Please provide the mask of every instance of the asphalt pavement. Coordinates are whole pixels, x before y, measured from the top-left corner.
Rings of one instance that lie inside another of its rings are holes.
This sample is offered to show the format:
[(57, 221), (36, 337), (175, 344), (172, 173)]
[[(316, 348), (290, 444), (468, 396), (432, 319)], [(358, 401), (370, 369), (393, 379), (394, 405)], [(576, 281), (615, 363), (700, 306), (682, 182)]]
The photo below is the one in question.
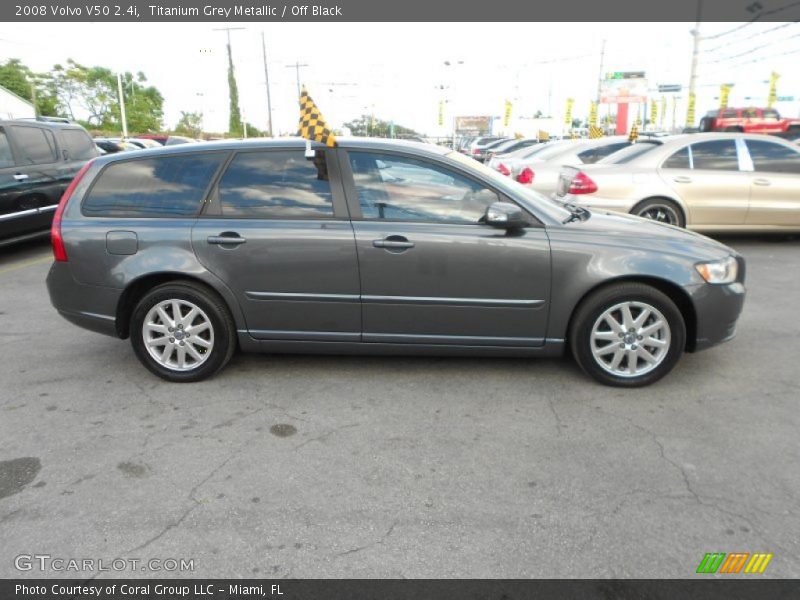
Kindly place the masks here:
[(720, 238), (746, 256), (748, 297), (735, 341), (682, 359), (675, 371), (652, 387), (630, 391), (603, 387), (584, 376), (571, 360), (237, 355), (224, 372), (206, 383), (175, 385), (160, 381), (138, 364), (128, 343), (81, 330), (62, 319), (50, 306), (44, 283), (51, 259), (47, 242), (0, 249), (0, 577), (83, 577), (87, 573), (38, 568), (34, 554), (63, 559), (193, 561), (193, 570), (105, 570), (99, 576), (508, 578), (549, 577), (691, 577), (706, 552), (768, 552), (774, 555), (763, 577), (800, 577), (800, 411), (800, 237), (738, 236)]

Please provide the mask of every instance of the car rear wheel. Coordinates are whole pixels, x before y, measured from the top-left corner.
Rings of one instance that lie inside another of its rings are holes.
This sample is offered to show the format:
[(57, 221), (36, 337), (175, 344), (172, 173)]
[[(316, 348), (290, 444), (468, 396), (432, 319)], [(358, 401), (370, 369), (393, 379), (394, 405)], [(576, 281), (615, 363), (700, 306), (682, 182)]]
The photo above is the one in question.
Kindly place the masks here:
[(138, 303), (133, 313), (131, 323), (131, 342), (137, 357), (150, 371), (162, 378), (174, 382), (191, 382), (203, 380), (213, 375), (228, 363), (235, 348), (235, 327), (227, 309), (218, 297), (202, 286), (187, 282), (178, 282), (161, 285), (151, 290)]
[(647, 285), (636, 283), (620, 283), (597, 291), (584, 301), (575, 314), (570, 333), (570, 345), (575, 360), (586, 373), (602, 383), (619, 387), (638, 387), (651, 384), (665, 375), (675, 366), (685, 347), (686, 329), (682, 315), (673, 301), (663, 293)]
[(663, 223), (681, 227), (686, 227), (685, 217), (680, 207), (674, 202), (668, 199), (654, 198), (642, 202), (635, 207), (631, 212), (631, 214)]

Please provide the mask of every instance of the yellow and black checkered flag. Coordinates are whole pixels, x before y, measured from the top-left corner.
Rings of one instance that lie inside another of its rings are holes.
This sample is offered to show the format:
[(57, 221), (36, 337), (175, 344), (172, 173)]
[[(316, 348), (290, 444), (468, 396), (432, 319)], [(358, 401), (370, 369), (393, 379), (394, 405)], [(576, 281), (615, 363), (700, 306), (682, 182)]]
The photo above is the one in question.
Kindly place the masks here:
[(603, 129), (596, 125), (590, 125), (589, 130), (589, 139), (596, 139), (604, 137)]
[(321, 115), (318, 108), (308, 93), (305, 87), (303, 86), (300, 97), (300, 114), (298, 135), (306, 139), (322, 143), (329, 147), (336, 147), (336, 139), (333, 133)]
[(628, 136), (628, 141), (631, 143), (635, 143), (638, 139), (639, 135), (638, 130), (638, 126), (636, 122), (634, 122), (630, 131), (629, 138)]

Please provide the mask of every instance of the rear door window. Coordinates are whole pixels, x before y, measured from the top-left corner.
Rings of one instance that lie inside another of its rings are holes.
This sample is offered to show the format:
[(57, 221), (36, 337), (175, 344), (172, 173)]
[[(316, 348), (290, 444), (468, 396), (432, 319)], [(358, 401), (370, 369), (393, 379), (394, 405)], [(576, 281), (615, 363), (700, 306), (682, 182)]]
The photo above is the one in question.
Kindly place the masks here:
[(56, 162), (57, 156), (55, 142), (52, 132), (39, 127), (29, 126), (13, 126), (13, 135), (16, 139), (22, 164), (27, 165), (50, 164)]
[(185, 217), (197, 214), (213, 177), (228, 153), (216, 152), (210, 153), (173, 155), (144, 159), (125, 160), (111, 163), (102, 170), (83, 203), (83, 213), (88, 216), (107, 217)]
[(92, 140), (86, 132), (80, 129), (63, 129), (61, 132), (62, 139), (70, 160), (87, 160), (98, 155), (94, 144)]
[(800, 151), (788, 148), (780, 144), (766, 141), (761, 141), (747, 140), (746, 142), (753, 164), (755, 172), (764, 172), (781, 173), (800, 174)]
[(285, 219), (310, 218), (331, 218), (334, 213), (325, 152), (316, 151), (314, 159), (306, 158), (303, 150), (241, 152), (236, 155), (221, 178), (218, 187), (218, 196), (222, 217)]
[(693, 162), (693, 170), (710, 170), (739, 171), (739, 166), (736, 145), (734, 140), (731, 139), (727, 140), (717, 140), (698, 143), (691, 145), (691, 150)]

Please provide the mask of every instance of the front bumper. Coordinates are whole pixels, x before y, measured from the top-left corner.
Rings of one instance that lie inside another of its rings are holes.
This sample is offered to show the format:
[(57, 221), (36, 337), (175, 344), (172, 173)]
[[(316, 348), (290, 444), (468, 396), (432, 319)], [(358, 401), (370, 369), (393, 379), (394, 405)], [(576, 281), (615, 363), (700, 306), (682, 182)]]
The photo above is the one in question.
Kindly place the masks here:
[(690, 291), (696, 314), (696, 333), (694, 346), (691, 350), (702, 350), (735, 338), (737, 322), (743, 308), (746, 292), (743, 282), (739, 281), (734, 283), (725, 285), (700, 284)]
[(48, 274), (46, 281), (51, 303), (64, 318), (77, 326), (102, 334), (119, 337), (116, 325), (116, 312), (121, 290), (111, 288), (81, 284), (74, 279), (69, 268), (69, 263), (63, 262), (54, 262)]

